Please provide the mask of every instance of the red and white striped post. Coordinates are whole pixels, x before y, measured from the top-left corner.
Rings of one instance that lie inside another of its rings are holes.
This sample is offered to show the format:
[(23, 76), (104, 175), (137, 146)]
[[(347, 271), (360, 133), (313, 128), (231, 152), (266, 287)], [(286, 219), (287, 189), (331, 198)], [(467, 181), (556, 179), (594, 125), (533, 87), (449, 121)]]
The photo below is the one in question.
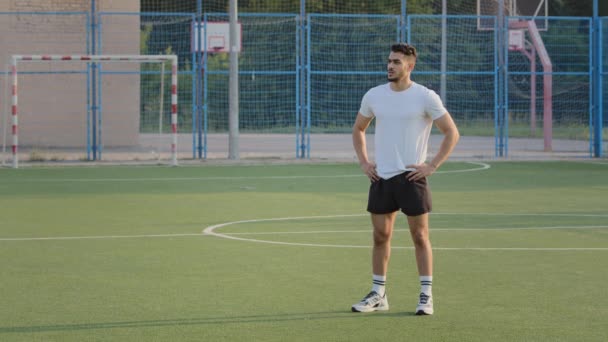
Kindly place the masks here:
[(178, 67), (178, 60), (176, 55), (13, 55), (11, 71), (13, 80), (12, 89), (12, 135), (13, 139), (12, 144), (12, 167), (18, 168), (18, 78), (17, 65), (19, 61), (73, 61), (96, 62), (110, 61), (127, 62), (154, 62), (171, 61), (172, 65), (171, 72), (171, 126), (172, 130), (171, 157), (171, 165), (175, 166), (178, 164), (177, 159), (177, 125), (178, 121), (177, 114), (177, 106), (178, 98), (177, 91), (178, 79), (177, 75)]
[(13, 57), (11, 67), (12, 80), (13, 80), (11, 89), (12, 99), (12, 104), (11, 108), (12, 118), (12, 164), (13, 168), (18, 168), (18, 159), (17, 155), (18, 149), (18, 95), (17, 91), (18, 87), (17, 80), (17, 59)]
[(178, 141), (177, 128), (177, 101), (178, 97), (177, 92), (178, 77), (177, 74), (178, 70), (177, 57), (172, 59), (171, 84), (171, 124), (173, 140), (171, 148), (172, 158), (172, 165), (177, 167), (177, 145)]

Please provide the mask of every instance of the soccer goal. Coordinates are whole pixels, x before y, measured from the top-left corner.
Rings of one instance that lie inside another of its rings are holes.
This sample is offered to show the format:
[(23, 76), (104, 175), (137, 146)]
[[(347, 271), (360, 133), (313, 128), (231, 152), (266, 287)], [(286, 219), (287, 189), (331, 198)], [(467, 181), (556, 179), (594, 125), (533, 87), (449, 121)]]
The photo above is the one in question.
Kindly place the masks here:
[[(177, 166), (177, 105), (178, 101), (177, 82), (178, 59), (176, 55), (13, 55), (7, 75), (10, 101), (10, 120), (9, 124), (4, 123), (3, 145), (11, 142), (11, 166), (17, 169), (20, 160), (41, 161), (86, 161), (97, 160), (137, 161), (150, 160)], [(165, 87), (165, 77), (170, 75), (170, 86)], [(170, 72), (165, 70), (165, 64), (170, 64)], [(7, 139), (6, 134), (12, 135), (12, 139)]]

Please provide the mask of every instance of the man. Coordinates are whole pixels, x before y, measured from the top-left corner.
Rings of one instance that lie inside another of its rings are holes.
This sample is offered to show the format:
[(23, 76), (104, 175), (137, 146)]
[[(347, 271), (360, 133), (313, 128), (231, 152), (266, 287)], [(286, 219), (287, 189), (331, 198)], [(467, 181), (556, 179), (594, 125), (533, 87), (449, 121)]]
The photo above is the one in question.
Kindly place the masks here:
[[(419, 315), (432, 315), (434, 311), (432, 295), (432, 252), (429, 237), (428, 215), (431, 210), (431, 198), (427, 180), (448, 157), (459, 139), (458, 129), (436, 93), (429, 89), (412, 81), (410, 77), (417, 58), (416, 49), (410, 45), (401, 43), (392, 45), (388, 60), (387, 71), (388, 83), (370, 89), (364, 96), (353, 129), (353, 143), (361, 168), (371, 181), (367, 209), (371, 214), (373, 230), (372, 270), (373, 275), (371, 292), (358, 303), (352, 306), (352, 312), (386, 311), (389, 307), (385, 287), (391, 248), (391, 240), (398, 209), (406, 215), (411, 237), (415, 248), (415, 254), (421, 289), (415, 313)], [(438, 152), (430, 162), (426, 162), (427, 146), (433, 122), (444, 136)], [(374, 117), (376, 118), (375, 139), (375, 163), (368, 159), (365, 132)]]

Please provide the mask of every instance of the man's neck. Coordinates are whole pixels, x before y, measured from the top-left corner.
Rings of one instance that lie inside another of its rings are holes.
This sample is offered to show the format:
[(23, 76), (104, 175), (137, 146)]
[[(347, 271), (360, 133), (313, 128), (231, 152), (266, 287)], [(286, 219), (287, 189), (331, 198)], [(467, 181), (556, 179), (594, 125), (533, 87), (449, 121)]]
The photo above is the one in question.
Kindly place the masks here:
[(403, 91), (409, 88), (413, 83), (413, 81), (410, 81), (412, 80), (408, 78), (406, 79), (395, 81), (390, 82), (390, 86), (393, 91)]

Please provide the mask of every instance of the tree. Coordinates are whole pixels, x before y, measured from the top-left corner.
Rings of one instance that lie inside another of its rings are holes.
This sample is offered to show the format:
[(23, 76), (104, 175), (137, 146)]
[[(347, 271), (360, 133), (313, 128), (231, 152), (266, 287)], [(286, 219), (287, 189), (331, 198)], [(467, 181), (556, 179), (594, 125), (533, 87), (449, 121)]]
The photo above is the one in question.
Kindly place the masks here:
[[(591, 17), (593, 14), (593, 0), (544, 0), (548, 1), (549, 11), (549, 16), (578, 16)], [(598, 1), (602, 2), (601, 0)]]

